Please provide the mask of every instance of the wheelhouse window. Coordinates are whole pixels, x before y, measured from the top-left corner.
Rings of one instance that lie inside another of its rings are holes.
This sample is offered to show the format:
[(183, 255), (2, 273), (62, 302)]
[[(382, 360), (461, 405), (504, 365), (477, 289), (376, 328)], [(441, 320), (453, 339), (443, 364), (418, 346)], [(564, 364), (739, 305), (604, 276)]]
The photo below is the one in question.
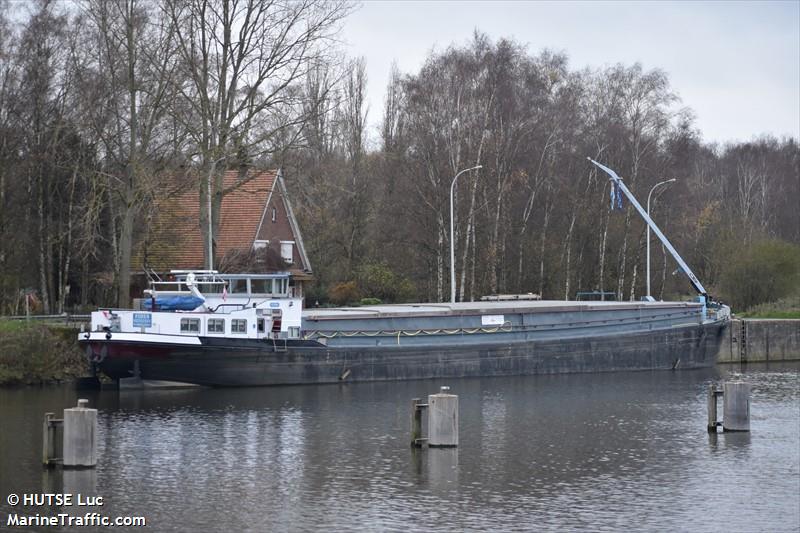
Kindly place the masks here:
[(275, 293), (282, 295), (288, 293), (288, 279), (284, 278), (282, 279), (275, 279), (276, 285)]
[(205, 284), (200, 284), (199, 289), (203, 294), (218, 294), (223, 292), (223, 284), (219, 283), (209, 283)]
[(272, 279), (250, 279), (251, 287), (251, 293), (256, 294), (272, 294)]
[(208, 321), (208, 333), (224, 333), (225, 331), (224, 319), (210, 318)]
[(247, 279), (230, 279), (229, 281), (228, 292), (232, 294), (245, 294), (248, 292), (247, 285)]
[(181, 333), (199, 333), (200, 329), (200, 319), (196, 318), (182, 318), (180, 322), (180, 329)]
[(247, 333), (247, 319), (231, 319), (231, 333)]

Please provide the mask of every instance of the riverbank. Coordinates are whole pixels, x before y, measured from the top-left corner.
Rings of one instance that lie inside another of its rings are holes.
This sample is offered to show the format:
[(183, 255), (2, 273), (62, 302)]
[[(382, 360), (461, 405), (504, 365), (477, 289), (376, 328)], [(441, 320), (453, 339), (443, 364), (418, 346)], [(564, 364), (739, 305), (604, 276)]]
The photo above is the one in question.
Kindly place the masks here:
[(737, 318), (748, 319), (800, 319), (800, 294), (785, 297), (773, 302), (766, 303), (753, 307), (742, 313), (737, 313)]
[(0, 321), (0, 386), (49, 384), (69, 381), (86, 374), (87, 368), (86, 360), (76, 341), (78, 329), (71, 327), (56, 326), (37, 323), (29, 323), (22, 321)]
[(773, 319), (733, 318), (722, 341), (717, 359), (717, 363), (741, 363), (787, 361), (800, 361), (800, 319)]

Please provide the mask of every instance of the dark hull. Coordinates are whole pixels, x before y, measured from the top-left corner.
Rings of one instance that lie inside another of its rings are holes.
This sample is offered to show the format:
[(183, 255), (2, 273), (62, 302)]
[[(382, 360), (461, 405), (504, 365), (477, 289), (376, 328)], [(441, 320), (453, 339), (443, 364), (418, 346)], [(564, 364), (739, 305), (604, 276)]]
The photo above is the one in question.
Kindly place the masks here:
[(213, 386), (255, 386), (393, 380), (520, 375), (710, 367), (714, 364), (726, 322), (717, 322), (703, 325), (688, 325), (659, 330), (558, 339), (452, 346), (417, 346), (327, 347), (312, 341), (289, 341), (286, 346), (255, 340), (202, 339), (202, 346), (186, 346), (167, 344), (138, 344), (134, 342), (90, 342), (91, 349), (96, 356), (105, 350), (100, 369), (114, 379), (132, 377), (135, 361), (139, 361), (141, 379), (176, 381)]

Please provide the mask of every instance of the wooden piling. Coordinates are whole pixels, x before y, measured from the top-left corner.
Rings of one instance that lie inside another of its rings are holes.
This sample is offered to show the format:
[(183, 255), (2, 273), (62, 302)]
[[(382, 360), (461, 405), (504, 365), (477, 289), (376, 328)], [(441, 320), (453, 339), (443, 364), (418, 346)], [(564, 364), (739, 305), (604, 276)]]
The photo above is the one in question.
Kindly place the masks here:
[(707, 401), (708, 417), (707, 431), (710, 433), (716, 432), (718, 427), (722, 426), (722, 421), (720, 421), (718, 411), (718, 398), (723, 395), (723, 391), (714, 384), (712, 382), (709, 386)]
[(424, 440), (422, 437), (422, 406), (424, 405), (418, 397), (411, 400), (411, 445), (417, 447), (421, 447)]
[(56, 457), (56, 437), (57, 427), (62, 424), (62, 419), (56, 419), (54, 413), (45, 413), (44, 418), (42, 436), (43, 436), (42, 455), (44, 465), (50, 467), (62, 462), (60, 458)]
[(707, 401), (708, 418), (707, 431), (710, 433), (717, 431), (717, 402), (716, 385), (712, 383), (709, 386)]

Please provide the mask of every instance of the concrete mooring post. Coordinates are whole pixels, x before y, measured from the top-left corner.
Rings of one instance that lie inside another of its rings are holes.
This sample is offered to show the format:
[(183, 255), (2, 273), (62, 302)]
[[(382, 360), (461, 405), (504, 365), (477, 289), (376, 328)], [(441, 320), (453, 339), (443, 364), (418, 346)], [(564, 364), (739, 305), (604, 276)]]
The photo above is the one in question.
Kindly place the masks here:
[(433, 395), (429, 395), (428, 402), (428, 443), (429, 447), (454, 447), (458, 446), (459, 437), (458, 420), (458, 396), (448, 393), (450, 387), (441, 387), (441, 392)]
[(77, 407), (64, 409), (64, 423), (63, 466), (68, 467), (95, 467), (97, 463), (97, 410), (88, 408), (88, 400), (79, 398)]
[(722, 420), (723, 431), (750, 431), (750, 393), (751, 387), (749, 383), (739, 382), (726, 382), (723, 386), (723, 422)]
[[(709, 433), (716, 432), (720, 425), (725, 432), (736, 431), (750, 431), (750, 384), (741, 382), (725, 382), (721, 389), (714, 384), (710, 384), (707, 397), (708, 417), (707, 429)], [(723, 413), (722, 420), (718, 420), (718, 399), (721, 395), (723, 399)]]

